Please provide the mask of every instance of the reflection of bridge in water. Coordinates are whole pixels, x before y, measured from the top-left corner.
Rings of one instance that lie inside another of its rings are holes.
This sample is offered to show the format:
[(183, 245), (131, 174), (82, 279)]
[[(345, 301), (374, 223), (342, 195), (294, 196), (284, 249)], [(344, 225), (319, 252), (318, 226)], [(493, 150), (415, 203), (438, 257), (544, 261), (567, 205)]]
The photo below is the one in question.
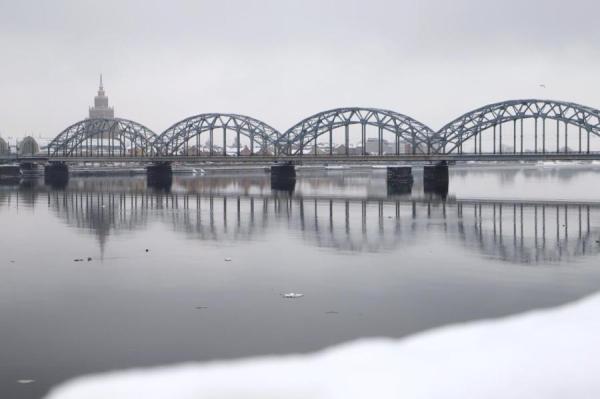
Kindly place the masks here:
[[(228, 242), (248, 241), (267, 237), (269, 230), (287, 229), (310, 245), (345, 251), (380, 252), (435, 242), (437, 236), (461, 245), (484, 256), (517, 263), (528, 263), (570, 261), (600, 252), (600, 246), (597, 242), (600, 232), (600, 203), (470, 200), (399, 197), (377, 198), (355, 198), (311, 196), (296, 196), (281, 192), (250, 194), (228, 193), (161, 193), (139, 190), (116, 192), (98, 192), (75, 188), (64, 191), (30, 191), (28, 196), (20, 193), (22, 200), (38, 205), (43, 202), (61, 219), (71, 226), (94, 233), (103, 248), (109, 235), (143, 229), (149, 221), (159, 220), (176, 232), (182, 233), (191, 238), (208, 242)], [(16, 192), (0, 193), (0, 206), (15, 200)]]

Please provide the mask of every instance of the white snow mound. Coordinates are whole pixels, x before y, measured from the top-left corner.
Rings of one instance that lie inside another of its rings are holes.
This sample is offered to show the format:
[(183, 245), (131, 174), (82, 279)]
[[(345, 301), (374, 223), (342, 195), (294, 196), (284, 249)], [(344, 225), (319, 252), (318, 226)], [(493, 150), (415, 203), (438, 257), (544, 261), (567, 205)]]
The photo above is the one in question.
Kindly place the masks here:
[(173, 399), (235, 399), (379, 398), (444, 399), (485, 398), (490, 399), (531, 398), (600, 398), (600, 294), (583, 301), (551, 310), (539, 311), (495, 321), (483, 321), (442, 328), (401, 340), (383, 339), (366, 339), (324, 350), (315, 354), (262, 358), (201, 364), (189, 364), (146, 370), (133, 370), (78, 378), (53, 390), (46, 399)]

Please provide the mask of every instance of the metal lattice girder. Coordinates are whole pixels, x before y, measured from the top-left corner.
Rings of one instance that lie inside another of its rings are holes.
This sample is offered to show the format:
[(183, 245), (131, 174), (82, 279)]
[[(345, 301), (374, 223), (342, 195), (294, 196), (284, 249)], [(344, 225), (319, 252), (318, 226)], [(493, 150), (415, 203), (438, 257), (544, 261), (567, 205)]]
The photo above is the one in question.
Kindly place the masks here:
[(548, 100), (526, 99), (528, 100), (511, 100), (488, 105), (469, 112), (463, 115), (441, 128), (433, 138), (434, 151), (438, 153), (452, 153), (464, 142), (481, 132), (487, 129), (506, 122), (535, 118), (555, 120), (581, 128), (595, 135), (600, 136), (600, 111), (589, 107), (573, 103)]
[(433, 134), (432, 129), (422, 123), (402, 114), (387, 110), (371, 108), (350, 107), (352, 108), (342, 108), (325, 111), (306, 118), (289, 129), (282, 135), (278, 143), (279, 151), (290, 155), (301, 154), (308, 145), (314, 146), (315, 142), (319, 136), (328, 133), (337, 128), (358, 124), (365, 126), (374, 126), (384, 131), (391, 132), (404, 141), (411, 144), (413, 153), (427, 153), (430, 146), (430, 138)]
[[(240, 134), (250, 139), (250, 154), (274, 154), (276, 150), (275, 145), (280, 135), (278, 131), (266, 123), (247, 116), (236, 114), (206, 113), (193, 116), (185, 119), (171, 126), (160, 135), (157, 142), (161, 149), (163, 155), (179, 155), (188, 153), (190, 144), (198, 146), (200, 142), (200, 136), (206, 133), (210, 135), (209, 140), (211, 140), (210, 151), (212, 153), (213, 144), (218, 145), (212, 142), (212, 132), (217, 129), (235, 135), (238, 146), (238, 155), (240, 155)], [(197, 141), (194, 144), (193, 139)]]
[(81, 156), (150, 156), (157, 155), (158, 151), (155, 145), (157, 135), (149, 129), (136, 122), (120, 118), (102, 119), (86, 119), (78, 122), (68, 127), (55, 138), (48, 146), (48, 156), (70, 156), (74, 157)]

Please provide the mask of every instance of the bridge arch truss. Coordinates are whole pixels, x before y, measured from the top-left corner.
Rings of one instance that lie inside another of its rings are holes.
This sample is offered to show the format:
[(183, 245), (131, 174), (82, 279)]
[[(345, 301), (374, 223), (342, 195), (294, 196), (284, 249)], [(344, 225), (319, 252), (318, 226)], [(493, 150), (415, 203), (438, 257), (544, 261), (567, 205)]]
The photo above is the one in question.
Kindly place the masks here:
[[(548, 100), (527, 99), (529, 100), (512, 100), (488, 105), (469, 112), (450, 122), (437, 132), (432, 141), (436, 153), (473, 153), (477, 154), (490, 153), (496, 154), (549, 153), (589, 153), (600, 148), (600, 110), (573, 103)], [(547, 123), (548, 120), (555, 121), (555, 124)]]
[(119, 118), (107, 119), (99, 118), (97, 119), (86, 119), (78, 122), (66, 128), (48, 145), (47, 150), (49, 156), (66, 157), (149, 157), (157, 155), (158, 151), (155, 146), (156, 134), (146, 127), (134, 121)]
[[(316, 156), (319, 150), (318, 139), (324, 135), (329, 135), (327, 152), (329, 156), (335, 153), (342, 155), (368, 155), (367, 148), (367, 126), (377, 127), (378, 133), (376, 154), (392, 153), (397, 155), (403, 152), (415, 154), (429, 152), (431, 147), (430, 138), (433, 132), (429, 127), (407, 116), (392, 111), (374, 108), (351, 107), (334, 109), (313, 115), (301, 121), (286, 131), (280, 138), (278, 145), (280, 152), (289, 155), (302, 155), (313, 151)], [(361, 125), (360, 154), (353, 154), (350, 145), (350, 129), (351, 125)], [(334, 150), (333, 139), (333, 131), (339, 128), (344, 128), (344, 142), (343, 147)], [(388, 132), (394, 135), (393, 150), (385, 151), (383, 133)], [(401, 148), (401, 143), (408, 144), (409, 150)]]
[[(215, 155), (230, 156), (276, 155), (276, 143), (280, 135), (276, 129), (265, 123), (251, 117), (237, 114), (207, 113), (193, 116), (176, 123), (161, 134), (158, 141), (162, 154), (166, 156), (187, 155), (204, 155), (211, 156)], [(217, 143), (215, 139), (215, 132), (221, 135), (221, 142)], [(207, 142), (202, 143), (202, 137), (207, 137)], [(246, 140), (246, 144), (242, 147), (242, 140)], [(230, 137), (234, 137), (233, 144)]]

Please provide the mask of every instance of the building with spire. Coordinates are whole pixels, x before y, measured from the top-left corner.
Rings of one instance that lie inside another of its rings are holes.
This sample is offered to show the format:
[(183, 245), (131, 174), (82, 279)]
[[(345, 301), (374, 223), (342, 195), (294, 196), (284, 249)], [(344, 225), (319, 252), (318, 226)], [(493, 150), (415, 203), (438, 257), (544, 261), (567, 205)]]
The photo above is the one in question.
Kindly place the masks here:
[(112, 119), (114, 118), (114, 108), (108, 106), (108, 98), (105, 94), (104, 88), (103, 86), (102, 75), (100, 75), (100, 80), (99, 89), (97, 94), (94, 99), (94, 106), (89, 108), (89, 119), (101, 118)]

